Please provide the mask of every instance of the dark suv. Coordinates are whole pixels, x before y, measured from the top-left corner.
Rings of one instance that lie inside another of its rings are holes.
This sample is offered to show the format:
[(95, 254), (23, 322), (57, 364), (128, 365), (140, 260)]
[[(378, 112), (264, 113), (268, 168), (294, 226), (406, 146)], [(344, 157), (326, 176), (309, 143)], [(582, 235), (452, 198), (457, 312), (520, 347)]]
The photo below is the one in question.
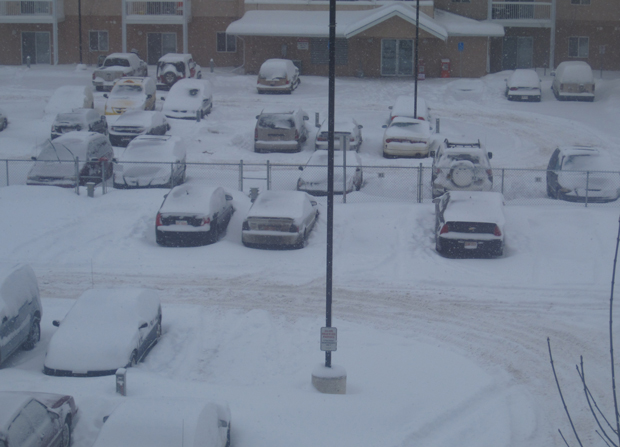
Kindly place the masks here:
[(439, 197), (447, 191), (454, 190), (477, 191), (490, 191), (493, 186), (493, 176), (490, 161), (492, 153), (486, 152), (479, 141), (470, 143), (451, 142), (446, 139), (440, 146), (437, 151), (431, 151), (430, 154), (433, 158), (432, 169), (432, 198)]
[(36, 277), (31, 267), (26, 264), (7, 269), (0, 269), (0, 363), (7, 359), (10, 355), (19, 349), (31, 350), (40, 339), (40, 322), (42, 314), (42, 309)]

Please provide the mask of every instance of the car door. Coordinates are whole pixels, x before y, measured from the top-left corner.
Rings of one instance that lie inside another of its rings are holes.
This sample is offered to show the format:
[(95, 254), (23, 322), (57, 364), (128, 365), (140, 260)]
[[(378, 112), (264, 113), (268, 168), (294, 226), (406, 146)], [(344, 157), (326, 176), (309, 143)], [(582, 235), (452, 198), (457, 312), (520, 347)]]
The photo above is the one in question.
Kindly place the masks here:
[(558, 147), (553, 153), (548, 164), (547, 171), (547, 187), (549, 192), (557, 190), (558, 185), (558, 173), (557, 171), (561, 169), (560, 162), (560, 151)]

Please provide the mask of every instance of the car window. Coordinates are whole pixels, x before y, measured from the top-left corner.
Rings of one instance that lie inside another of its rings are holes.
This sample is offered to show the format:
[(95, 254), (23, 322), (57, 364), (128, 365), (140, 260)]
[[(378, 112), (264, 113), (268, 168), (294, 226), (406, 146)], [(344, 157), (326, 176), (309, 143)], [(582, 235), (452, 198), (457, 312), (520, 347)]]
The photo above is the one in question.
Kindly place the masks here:
[(563, 160), (562, 169), (566, 170), (585, 171), (601, 170), (601, 166), (596, 156), (584, 155), (571, 155), (573, 156), (564, 157)]
[(390, 127), (399, 127), (403, 128), (412, 127), (417, 125), (420, 123), (406, 122), (396, 122), (392, 121), (390, 125)]
[(24, 446), (35, 445), (32, 441), (34, 437), (34, 429), (30, 421), (23, 412), (23, 410), (12, 422), (8, 429), (8, 440), (11, 445)]
[(35, 400), (31, 400), (24, 408), (21, 412), (21, 415), (25, 415), (29, 420), (32, 426), (37, 433), (41, 433), (42, 429), (51, 423), (51, 419), (49, 414), (46, 408), (39, 402)]
[(143, 91), (142, 86), (138, 85), (134, 85), (122, 84), (120, 85), (116, 85), (113, 90), (112, 94), (122, 94), (135, 95), (139, 94)]
[(106, 67), (115, 66), (130, 67), (130, 63), (127, 59), (119, 58), (107, 58), (104, 63), (105, 68)]
[(467, 153), (463, 154), (447, 154), (447, 159), (451, 161), (469, 161), (475, 164), (480, 164), (480, 158), (477, 156), (470, 154), (465, 154)]
[(258, 126), (263, 128), (278, 129), (290, 129), (295, 128), (295, 123), (293, 119), (289, 116), (277, 115), (261, 115), (258, 122)]
[(68, 146), (65, 144), (57, 142), (53, 143), (49, 140), (44, 143), (37, 160), (48, 161), (75, 161), (75, 157), (79, 157), (81, 161), (85, 159), (86, 153), (86, 145), (72, 144)]

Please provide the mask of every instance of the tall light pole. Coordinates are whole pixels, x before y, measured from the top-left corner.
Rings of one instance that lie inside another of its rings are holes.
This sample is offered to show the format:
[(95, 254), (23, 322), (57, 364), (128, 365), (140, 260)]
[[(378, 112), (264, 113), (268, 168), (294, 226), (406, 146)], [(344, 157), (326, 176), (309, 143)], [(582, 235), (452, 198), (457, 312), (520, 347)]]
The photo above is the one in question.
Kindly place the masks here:
[(81, 4), (81, 0), (78, 0), (78, 28), (79, 50), (79, 63), (81, 64), (83, 63), (82, 48), (82, 25)]
[(415, 46), (415, 51), (414, 58), (415, 56), (414, 69), (414, 117), (417, 118), (417, 105), (418, 83), (418, 73), (419, 67), (418, 69), (419, 34), (419, 0), (416, 0), (416, 23)]

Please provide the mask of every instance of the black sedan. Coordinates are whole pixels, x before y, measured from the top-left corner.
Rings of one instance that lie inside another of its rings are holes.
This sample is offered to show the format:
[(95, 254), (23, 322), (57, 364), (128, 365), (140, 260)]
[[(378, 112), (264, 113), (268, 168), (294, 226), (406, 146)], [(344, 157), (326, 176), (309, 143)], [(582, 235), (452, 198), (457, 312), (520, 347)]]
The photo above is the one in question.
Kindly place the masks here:
[(104, 135), (108, 135), (108, 124), (105, 116), (98, 113), (94, 110), (89, 108), (80, 108), (67, 113), (59, 113), (56, 117), (51, 129), (51, 138), (54, 139), (66, 133), (73, 131), (96, 132)]

